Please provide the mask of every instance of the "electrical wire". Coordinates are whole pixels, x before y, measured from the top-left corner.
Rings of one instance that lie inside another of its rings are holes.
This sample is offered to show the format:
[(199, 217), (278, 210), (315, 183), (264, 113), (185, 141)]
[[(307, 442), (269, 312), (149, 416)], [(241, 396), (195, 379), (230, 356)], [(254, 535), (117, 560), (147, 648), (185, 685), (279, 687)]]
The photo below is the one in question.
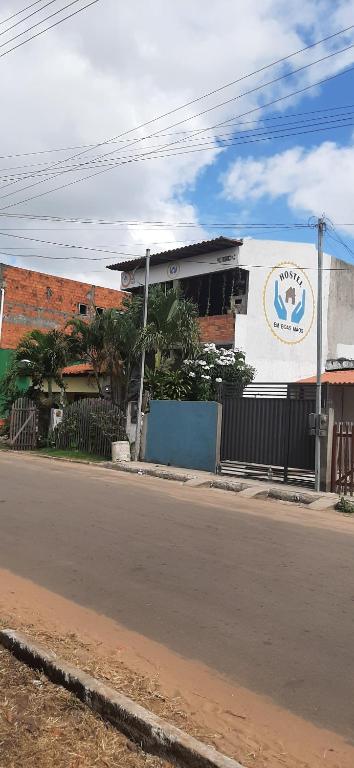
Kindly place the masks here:
[[(65, 6), (64, 6), (53, 13), (44, 18), (40, 21), (27, 28), (23, 31), (10, 38), (4, 42), (0, 44), (0, 48), (6, 47), (10, 43), (39, 26), (46, 21), (56, 16), (81, 1), (82, 0), (72, 0)], [(6, 30), (0, 34), (5, 34)], [(53, 2), (54, 0), (50, 0)]]
[[(354, 109), (354, 103), (347, 105), (341, 105), (314, 110), (303, 111), (292, 113), (288, 113), (285, 115), (276, 115), (269, 117), (261, 117), (253, 121), (240, 121), (233, 124), (235, 125), (258, 125), (262, 122), (287, 120), (294, 117), (317, 114), (325, 112), (338, 111), (349, 109)], [(39, 156), (45, 154), (75, 150), (76, 149), (92, 149), (96, 147), (96, 144), (90, 144), (88, 145), (79, 145), (30, 151), (23, 153), (10, 153), (6, 155), (0, 155), (0, 159), (11, 159), (19, 157)], [(159, 134), (162, 136), (179, 136), (185, 133), (192, 138), (196, 131), (191, 131)], [(120, 139), (116, 141), (112, 140), (112, 143), (123, 143), (125, 139)], [(149, 137), (142, 137), (143, 141)], [(325, 115), (321, 120), (327, 119)], [(232, 134), (235, 132), (231, 131), (228, 133)]]
[(49, 26), (33, 35), (29, 38), (14, 46), (8, 50), (0, 54), (0, 59), (17, 49), (55, 27), (85, 10), (94, 4), (101, 1), (99, 0), (91, 0), (91, 2), (81, 8), (59, 20), (53, 24), (49, 25)]
[[(342, 72), (340, 72), (322, 79), (309, 85), (280, 97), (258, 107), (248, 110), (244, 113), (237, 116), (240, 117), (256, 112), (269, 106), (271, 106), (293, 96), (303, 93), (317, 86), (325, 83), (337, 78), (354, 70), (354, 66), (348, 68)], [(57, 187), (52, 188), (36, 195), (31, 196), (15, 202), (1, 208), (0, 213), (13, 207), (42, 197), (55, 191), (59, 191), (74, 185), (83, 181), (86, 181), (110, 170), (112, 167), (102, 169), (88, 176), (67, 182)], [(224, 124), (229, 121), (225, 120), (218, 124), (219, 125)], [(25, 188), (30, 188), (37, 185), (33, 184)], [(118, 167), (121, 163), (117, 163), (114, 167)], [(17, 190), (17, 192), (24, 191), (22, 190)], [(44, 182), (37, 182), (37, 184)], [(61, 173), (55, 175), (61, 175)], [(204, 130), (209, 130), (210, 128)], [(49, 181), (50, 179), (45, 180)]]
[(44, 240), (36, 238), (21, 235), (9, 234), (5, 232), (0, 231), (0, 235), (13, 238), (54, 246), (64, 248), (76, 249), (83, 250), (100, 252), (110, 254), (116, 254), (124, 256), (136, 256), (139, 254), (135, 254), (120, 252), (115, 250), (111, 250), (98, 248), (87, 246), (64, 243), (52, 241)]
[[(244, 131), (235, 132), (231, 131), (218, 135), (217, 138), (213, 137), (212, 148), (227, 148), (230, 144), (232, 138), (223, 138), (231, 136), (234, 141), (239, 137), (243, 139), (267, 135), (272, 131), (272, 136), (282, 131), (288, 132), (284, 136), (298, 135), (293, 133), (295, 129), (315, 125), (319, 126), (310, 130), (317, 130), (324, 124), (323, 130), (334, 127), (344, 127), (353, 125), (347, 122), (354, 118), (354, 112), (350, 112), (343, 117), (337, 116), (326, 116), (320, 119), (319, 123), (315, 124), (310, 120), (301, 120), (297, 122), (290, 123), (286, 123), (279, 128), (267, 127), (266, 131), (263, 126), (252, 130), (248, 132)], [(23, 179), (50, 172), (50, 167), (45, 161), (40, 163), (29, 164), (0, 168), (1, 173), (0, 180), (19, 178)], [(97, 165), (90, 165), (91, 160), (80, 165), (79, 164), (69, 167), (65, 166), (65, 170), (75, 170), (82, 167), (100, 167)], [(194, 147), (207, 146), (209, 142), (205, 141), (197, 144), (185, 144), (187, 148)], [(156, 147), (151, 147), (151, 152), (159, 151)], [(108, 157), (104, 162), (107, 163), (113, 158)], [(35, 166), (42, 166), (35, 170)], [(204, 135), (203, 139), (210, 138)], [(18, 172), (11, 174), (10, 172)]]
[[(57, 0), (48, 0), (44, 6), (41, 7), (43, 8), (38, 9), (14, 24), (2, 31), (0, 31), (0, 35), (4, 35), (12, 29), (19, 25), (20, 25), (30, 18), (39, 13), (40, 13), (47, 7), (55, 2), (59, 1)], [(24, 30), (27, 31), (29, 30)]]
[(125, 219), (118, 219), (114, 220), (85, 217), (67, 217), (55, 215), (43, 214), (28, 214), (20, 212), (16, 213), (0, 213), (1, 216), (11, 219), (38, 220), (48, 222), (62, 222), (69, 223), (111, 225), (117, 226), (120, 225), (133, 227), (136, 226), (140, 228), (144, 224), (171, 228), (180, 227), (231, 228), (250, 228), (255, 227), (260, 228), (283, 228), (287, 229), (300, 228), (308, 228), (308, 223), (300, 222), (263, 222), (259, 223), (247, 222), (208, 222), (200, 223), (188, 221), (139, 220)]
[[(232, 99), (210, 108), (197, 115), (187, 118), (183, 121), (179, 121), (179, 122), (169, 127), (174, 127), (197, 116), (218, 108), (229, 102), (242, 97), (248, 93), (252, 93), (261, 88), (266, 87), (266, 85), (272, 84), (282, 79), (305, 69), (317, 63), (347, 50), (353, 47), (352, 45), (345, 48), (327, 55), (316, 61), (292, 71), (291, 73), (286, 73), (278, 78), (263, 85), (237, 96)], [(273, 62), (262, 69), (262, 71), (271, 67), (279, 63), (293, 57), (293, 56), (310, 48), (312, 48), (324, 41), (330, 38), (335, 37), (353, 28), (354, 25), (341, 30), (333, 35), (316, 42), (316, 43), (310, 45), (301, 50), (287, 56), (280, 60)], [(140, 127), (140, 128), (150, 124), (163, 117), (166, 117), (167, 115), (184, 108), (194, 102), (199, 101), (202, 97), (199, 97), (191, 102), (188, 102), (187, 105), (183, 105), (179, 108), (176, 108), (170, 112), (146, 122), (135, 128), (127, 131), (114, 137), (115, 140), (119, 138), (124, 135), (128, 134)], [(24, 202), (28, 202), (29, 200), (49, 194), (53, 191), (57, 191), (61, 189), (79, 182), (87, 180), (93, 176), (88, 176), (90, 177), (81, 178), (71, 182), (67, 185), (51, 189), (39, 195), (28, 198), (26, 200), (22, 200), (12, 204), (7, 207), (11, 207), (14, 205), (18, 205)], [(44, 183), (50, 179), (42, 180), (19, 190), (18, 189), (16, 193), (32, 187), (38, 184)], [(245, 79), (250, 76), (259, 72), (259, 69), (253, 72), (238, 79), (238, 81)], [(112, 140), (108, 139), (107, 141), (96, 145), (96, 148), (110, 142)], [(212, 95), (213, 92), (209, 92), (208, 94), (204, 94), (203, 97), (204, 99), (207, 95)], [(59, 171), (59, 174), (55, 174), (53, 178), (56, 178), (56, 176), (61, 175)], [(74, 160), (78, 155), (69, 158)], [(83, 154), (89, 150), (85, 150), (79, 154)], [(137, 142), (141, 139), (136, 139), (133, 143)], [(229, 87), (230, 85), (229, 83), (224, 87)], [(232, 84), (236, 84), (234, 80)], [(162, 129), (156, 133), (160, 133)], [(224, 89), (222, 86), (220, 90)], [(108, 169), (104, 169), (104, 171), (99, 172), (103, 172)], [(57, 162), (53, 167), (58, 164)]]
[(44, 0), (36, 0), (36, 1), (32, 3), (24, 8), (16, 12), (10, 16), (5, 19), (0, 21), (0, 25), (4, 24), (21, 14), (43, 1)]

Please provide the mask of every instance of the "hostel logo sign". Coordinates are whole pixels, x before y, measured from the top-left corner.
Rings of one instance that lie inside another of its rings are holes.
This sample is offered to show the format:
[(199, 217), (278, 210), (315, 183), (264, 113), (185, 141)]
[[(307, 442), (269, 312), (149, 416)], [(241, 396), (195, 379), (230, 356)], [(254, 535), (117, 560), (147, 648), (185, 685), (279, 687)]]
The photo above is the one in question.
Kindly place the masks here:
[(313, 289), (308, 277), (305, 272), (295, 264), (290, 262), (285, 262), (274, 267), (267, 277), (264, 287), (263, 297), (264, 311), (271, 331), (281, 342), (289, 344), (297, 344), (304, 340), (311, 329), (314, 318), (315, 305)]

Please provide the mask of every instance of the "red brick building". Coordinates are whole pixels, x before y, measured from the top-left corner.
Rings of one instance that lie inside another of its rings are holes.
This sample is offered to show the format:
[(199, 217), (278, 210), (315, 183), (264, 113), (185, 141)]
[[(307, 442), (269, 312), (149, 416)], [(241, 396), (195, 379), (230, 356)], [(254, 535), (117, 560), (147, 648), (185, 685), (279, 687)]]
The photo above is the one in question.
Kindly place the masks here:
[(36, 329), (43, 331), (48, 331), (54, 328), (63, 328), (72, 315), (91, 316), (104, 309), (120, 307), (125, 294), (121, 291), (97, 286), (90, 284), (7, 265), (0, 263), (0, 374), (5, 368), (9, 355), (9, 350), (15, 349), (21, 338), (30, 331)]

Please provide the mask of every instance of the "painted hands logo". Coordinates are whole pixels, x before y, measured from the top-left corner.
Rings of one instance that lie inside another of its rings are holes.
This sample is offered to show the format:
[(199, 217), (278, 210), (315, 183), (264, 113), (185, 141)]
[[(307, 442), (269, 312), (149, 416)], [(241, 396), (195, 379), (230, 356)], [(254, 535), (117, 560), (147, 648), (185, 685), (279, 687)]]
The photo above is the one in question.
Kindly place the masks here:
[(272, 270), (268, 276), (265, 284), (263, 297), (265, 314), (269, 326), (273, 334), (282, 342), (292, 344), (298, 343), (306, 337), (312, 326), (314, 315), (314, 297), (311, 284), (305, 272), (292, 263), (288, 262), (279, 265)]

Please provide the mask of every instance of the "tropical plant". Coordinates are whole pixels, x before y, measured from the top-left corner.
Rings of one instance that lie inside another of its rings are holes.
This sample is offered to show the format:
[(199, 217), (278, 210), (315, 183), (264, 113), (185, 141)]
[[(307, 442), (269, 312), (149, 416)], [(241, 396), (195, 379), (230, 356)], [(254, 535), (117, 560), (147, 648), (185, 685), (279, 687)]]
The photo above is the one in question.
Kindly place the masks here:
[(19, 373), (23, 376), (29, 376), (32, 381), (32, 387), (38, 389), (42, 389), (44, 380), (47, 380), (48, 390), (48, 398), (51, 403), (53, 399), (53, 383), (57, 384), (60, 389), (65, 389), (64, 382), (62, 376), (62, 370), (68, 363), (70, 359), (70, 353), (67, 335), (62, 331), (53, 329), (46, 334), (38, 330), (34, 330), (25, 336), (20, 342), (15, 352), (15, 364)]
[(190, 381), (185, 371), (180, 368), (176, 370), (172, 370), (167, 366), (163, 366), (154, 371), (150, 369), (147, 370), (145, 381), (151, 397), (160, 400), (185, 400), (188, 396), (190, 388)]
[(21, 370), (19, 368), (15, 359), (12, 360), (6, 371), (1, 378), (0, 383), (0, 400), (1, 412), (5, 414), (9, 413), (12, 405), (18, 397), (26, 395), (29, 387), (20, 383)]
[(235, 392), (241, 394), (245, 386), (253, 381), (255, 373), (254, 368), (246, 363), (244, 353), (238, 350), (229, 350), (222, 348), (217, 349), (215, 344), (207, 344), (200, 347), (193, 358), (184, 360), (182, 368), (190, 383), (189, 394), (191, 400), (212, 400), (217, 397), (218, 387), (224, 383), (232, 384)]
[(122, 309), (112, 309), (104, 311), (101, 315), (96, 315), (89, 323), (80, 318), (74, 318), (68, 322), (68, 326), (71, 332), (69, 343), (72, 357), (91, 364), (99, 392), (103, 397), (103, 376), (109, 377), (112, 400), (122, 403), (126, 402), (133, 368), (137, 360), (137, 344), (142, 305), (141, 299), (137, 297), (132, 300), (126, 299), (123, 303)]
[(171, 352), (178, 350), (181, 355), (191, 355), (199, 343), (199, 328), (197, 320), (198, 312), (197, 308), (191, 300), (185, 299), (178, 288), (172, 288), (166, 292), (162, 286), (158, 285), (150, 289), (148, 304), (148, 322), (146, 328), (141, 330), (137, 343), (137, 349), (153, 353), (154, 357), (154, 371), (159, 370), (161, 366), (171, 356)]

